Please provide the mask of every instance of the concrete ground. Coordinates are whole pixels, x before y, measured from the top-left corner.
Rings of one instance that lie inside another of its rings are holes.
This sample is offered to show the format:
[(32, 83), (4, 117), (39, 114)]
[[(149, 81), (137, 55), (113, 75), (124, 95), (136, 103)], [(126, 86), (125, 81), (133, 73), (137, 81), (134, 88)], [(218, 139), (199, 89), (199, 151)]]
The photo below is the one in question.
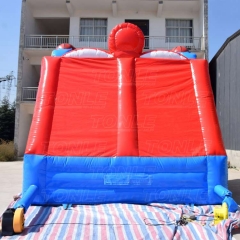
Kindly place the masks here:
[(4, 212), (6, 208), (13, 199), (13, 195), (15, 195), (22, 192), (22, 170), (23, 162), (21, 161), (16, 161), (14, 162), (0, 162), (0, 187), (1, 191), (0, 196), (1, 196), (0, 201), (0, 215)]
[[(23, 162), (21, 161), (18, 161), (14, 162), (0, 162), (0, 184), (1, 188), (0, 209), (0, 214), (4, 212), (8, 205), (13, 199), (13, 195), (15, 195), (21, 192), (22, 184), (22, 168)], [(240, 204), (240, 170), (231, 168), (233, 169), (228, 170), (229, 176), (228, 187), (231, 192), (232, 190), (233, 196), (233, 197), (238, 204)], [(233, 235), (233, 239), (240, 240), (240, 230), (234, 230)]]

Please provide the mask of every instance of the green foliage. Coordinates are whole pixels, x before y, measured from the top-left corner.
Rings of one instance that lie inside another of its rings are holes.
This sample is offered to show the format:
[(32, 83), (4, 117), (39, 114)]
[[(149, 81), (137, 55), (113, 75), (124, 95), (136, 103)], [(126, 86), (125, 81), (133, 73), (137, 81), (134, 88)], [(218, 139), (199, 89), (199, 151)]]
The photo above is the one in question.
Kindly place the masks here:
[(1, 103), (0, 106), (0, 139), (2, 139), (6, 141), (12, 141), (14, 138), (14, 132), (15, 116), (15, 112), (16, 106), (15, 108), (15, 103), (11, 104), (6, 98), (4, 98)]
[(1, 139), (0, 140), (0, 162), (3, 161), (14, 161), (15, 159), (16, 153), (15, 155), (15, 150), (13, 141), (11, 141), (7, 142)]

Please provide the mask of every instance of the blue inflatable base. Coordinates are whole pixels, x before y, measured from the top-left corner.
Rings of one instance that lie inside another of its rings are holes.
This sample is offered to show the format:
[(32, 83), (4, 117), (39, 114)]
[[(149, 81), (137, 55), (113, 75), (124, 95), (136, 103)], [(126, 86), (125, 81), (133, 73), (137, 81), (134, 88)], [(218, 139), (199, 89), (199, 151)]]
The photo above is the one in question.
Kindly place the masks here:
[(223, 199), (214, 192), (214, 187), (219, 184), (227, 188), (227, 161), (226, 156), (177, 157), (74, 157), (32, 155), (24, 155), (24, 168), (23, 197), (31, 185), (37, 186), (36, 193), (32, 204), (39, 205), (81, 204), (120, 203), (127, 203), (146, 204), (154, 202), (184, 204), (221, 204)]

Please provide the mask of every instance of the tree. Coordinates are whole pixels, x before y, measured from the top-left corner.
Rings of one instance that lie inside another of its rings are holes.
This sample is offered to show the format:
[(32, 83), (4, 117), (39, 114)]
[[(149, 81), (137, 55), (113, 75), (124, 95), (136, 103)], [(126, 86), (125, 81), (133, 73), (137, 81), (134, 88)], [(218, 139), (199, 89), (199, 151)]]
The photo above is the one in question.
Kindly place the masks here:
[(14, 138), (14, 132), (15, 114), (15, 110), (16, 108), (15, 103), (13, 103), (11, 104), (7, 98), (4, 98), (1, 103), (0, 106), (0, 139), (2, 139), (6, 141), (12, 141)]

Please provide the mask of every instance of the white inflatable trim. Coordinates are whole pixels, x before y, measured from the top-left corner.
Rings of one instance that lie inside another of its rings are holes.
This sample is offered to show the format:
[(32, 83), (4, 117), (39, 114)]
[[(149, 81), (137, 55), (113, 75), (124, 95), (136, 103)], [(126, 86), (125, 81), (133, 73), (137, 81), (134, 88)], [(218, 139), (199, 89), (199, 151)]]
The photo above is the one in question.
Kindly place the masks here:
[(183, 60), (187, 59), (187, 58), (177, 53), (168, 51), (156, 50), (154, 51), (152, 51), (147, 53), (140, 56), (140, 58), (156, 58), (173, 59), (183, 59)]
[(87, 49), (77, 49), (69, 52), (64, 55), (63, 57), (67, 57), (84, 58), (111, 58), (114, 56), (111, 54), (109, 54), (101, 50), (97, 49), (89, 49), (85, 48)]

